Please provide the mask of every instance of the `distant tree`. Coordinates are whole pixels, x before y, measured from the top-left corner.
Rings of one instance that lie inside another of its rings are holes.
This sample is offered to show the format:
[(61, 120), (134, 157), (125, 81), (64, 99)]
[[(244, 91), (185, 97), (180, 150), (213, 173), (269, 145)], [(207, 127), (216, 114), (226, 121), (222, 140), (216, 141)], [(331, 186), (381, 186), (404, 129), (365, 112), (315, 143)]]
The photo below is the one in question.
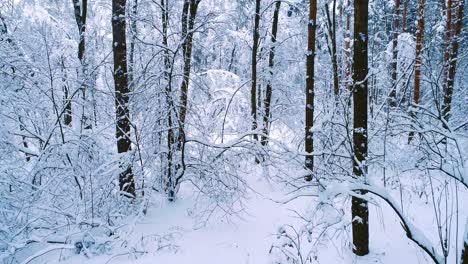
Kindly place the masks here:
[[(128, 82), (127, 59), (126, 36), (126, 18), (125, 14), (126, 10), (126, 0), (112, 0), (112, 26), (113, 40), (114, 74), (115, 96), (116, 118), (116, 131), (117, 147), (118, 153), (126, 153), (131, 151), (130, 127), (129, 104), (129, 89)], [(136, 195), (135, 190), (135, 184), (132, 165), (125, 161), (121, 161), (120, 166), (121, 171), (119, 177), (120, 190), (134, 196)]]
[[(354, 42), (353, 65), (353, 103), (354, 107), (353, 124), (353, 150), (354, 154), (353, 161), (353, 175), (357, 178), (362, 177), (366, 177), (366, 161), (368, 150), (367, 125), (368, 119), (368, 60), (368, 0), (354, 0)], [(354, 251), (356, 255), (362, 256), (369, 253), (369, 228), (368, 224), (369, 218), (367, 201), (358, 197), (352, 197), (352, 224)]]

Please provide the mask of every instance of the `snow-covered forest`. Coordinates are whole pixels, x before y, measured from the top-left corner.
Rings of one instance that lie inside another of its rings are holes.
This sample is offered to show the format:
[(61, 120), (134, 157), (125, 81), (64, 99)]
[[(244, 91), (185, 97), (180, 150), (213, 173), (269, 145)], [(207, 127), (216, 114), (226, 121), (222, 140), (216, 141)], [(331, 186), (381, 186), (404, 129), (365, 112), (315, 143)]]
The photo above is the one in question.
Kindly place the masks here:
[(468, 8), (465, 0), (0, 0), (0, 264), (80, 263), (245, 264), (413, 263), (468, 264)]

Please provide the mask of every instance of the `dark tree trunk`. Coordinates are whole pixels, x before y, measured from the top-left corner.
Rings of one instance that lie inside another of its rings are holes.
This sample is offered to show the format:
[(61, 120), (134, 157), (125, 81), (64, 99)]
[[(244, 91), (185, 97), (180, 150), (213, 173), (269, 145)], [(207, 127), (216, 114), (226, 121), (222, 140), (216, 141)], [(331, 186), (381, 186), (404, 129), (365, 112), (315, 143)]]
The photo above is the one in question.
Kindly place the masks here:
[(461, 254), (461, 259), (460, 263), (463, 264), (468, 264), (468, 218), (466, 221), (464, 235), (464, 243)]
[(129, 86), (129, 90), (133, 92), (135, 90), (134, 88), (135, 82), (134, 78), (135, 64), (135, 45), (138, 32), (137, 23), (138, 4), (138, 0), (133, 0), (133, 3), (131, 7), (131, 19), (130, 30), (131, 34), (130, 45), (129, 57), (128, 70)]
[[(456, 68), (458, 56), (459, 40), (463, 24), (463, 18), (464, 0), (457, 0), (455, 1), (457, 8), (457, 16), (455, 21), (450, 26), (450, 30), (446, 30), (452, 35), (453, 36), (449, 37), (451, 43), (447, 46), (448, 60), (447, 75), (446, 73), (447, 78), (443, 88), (444, 92), (444, 100), (442, 110), (442, 116), (444, 120), (443, 124), (445, 128), (449, 128), (447, 124), (449, 122), (450, 116), (452, 97), (456, 72)], [(448, 14), (452, 13), (449, 5)], [(452, 34), (449, 32), (454, 32)], [(451, 2), (451, 0), (448, 1)]]
[[(87, 87), (86, 82), (86, 78), (87, 70), (86, 72), (85, 51), (85, 34), (86, 30), (87, 10), (87, 0), (82, 0), (80, 4), (80, 0), (71, 0), (74, 6), (74, 10), (75, 18), (78, 29), (79, 35), (78, 54), (78, 58), (81, 64), (81, 88), (83, 102), (82, 103), (82, 112), (81, 123), (83, 128), (87, 129), (91, 129), (91, 123), (88, 119), (85, 113), (86, 109), (86, 93)], [(65, 106), (71, 109), (71, 106)], [(71, 121), (69, 124), (65, 123), (67, 125), (71, 125)], [(71, 103), (71, 101), (67, 103)]]
[[(29, 148), (28, 143), (25, 136), (22, 136), (22, 143), (24, 148), (27, 149)], [(23, 132), (25, 129), (25, 127), (22, 121), (22, 118), (20, 117), (19, 116), (20, 130), (21, 131)], [(27, 153), (25, 153), (26, 160), (28, 163), (31, 159), (31, 155)]]
[(391, 86), (391, 90), (389, 96), (389, 104), (392, 108), (397, 106), (396, 92), (397, 90), (397, 78), (398, 56), (398, 38), (399, 34), (400, 6), (400, 0), (395, 0), (395, 11), (393, 23), (393, 29), (392, 44), (393, 48), (392, 52), (391, 73), (391, 77), (392, 81)]
[[(260, 12), (261, 0), (256, 0), (254, 20), (253, 37), (253, 42), (251, 58), (252, 59), (251, 72), (252, 77), (251, 88), (251, 112), (252, 126), (252, 130), (256, 130), (258, 126), (257, 121), (257, 56), (259, 45), (259, 40), (260, 36), (259, 32), (260, 16)], [(253, 136), (256, 142), (259, 138), (255, 132)]]
[(403, 0), (403, 6), (402, 23), (402, 30), (403, 32), (407, 32), (407, 23), (408, 7), (408, 0)]
[(70, 97), (70, 91), (67, 78), (67, 74), (65, 64), (65, 60), (63, 57), (61, 60), (62, 80), (62, 88), (64, 95), (63, 99), (64, 101), (64, 109), (65, 107), (64, 116), (64, 124), (68, 126), (71, 126), (72, 120), (72, 105)]
[[(424, 14), (425, 0), (419, 0), (418, 15), (418, 28), (416, 34), (416, 44), (415, 67), (415, 73), (414, 86), (413, 103), (416, 108), (420, 103), (420, 93), (421, 71), (421, 66), (422, 62), (421, 57), (421, 53), (423, 44), (424, 32)], [(414, 132), (410, 132), (408, 141), (411, 142), (414, 136)], [(412, 118), (416, 118), (416, 114), (411, 111)]]
[(185, 136), (184, 127), (185, 122), (187, 113), (188, 95), (188, 90), (190, 78), (191, 64), (192, 51), (193, 43), (193, 34), (194, 24), (200, 0), (187, 0), (184, 4), (183, 17), (182, 23), (184, 38), (182, 50), (183, 50), (184, 65), (183, 72), (183, 78), (181, 86), (180, 102), (179, 119), (180, 125), (179, 123), (178, 146), (178, 150), (180, 150), (185, 140)]
[(167, 109), (167, 153), (166, 157), (167, 161), (167, 180), (168, 182), (166, 188), (172, 188), (172, 182), (174, 169), (173, 168), (174, 135), (173, 124), (173, 116), (174, 106), (172, 98), (172, 92), (171, 67), (170, 56), (168, 48), (168, 33), (169, 19), (168, 4), (167, 0), (161, 0), (162, 18), (162, 30), (163, 36), (162, 42), (164, 49), (163, 55), (164, 57), (164, 78), (166, 82), (165, 91), (165, 95), (166, 99), (165, 101)]
[(351, 54), (351, 31), (350, 33), (351, 28), (350, 21), (351, 21), (349, 12), (350, 13), (351, 12), (350, 7), (350, 0), (347, 0), (346, 22), (345, 49), (345, 61), (346, 59), (345, 74), (346, 78), (345, 83), (346, 89), (347, 87), (350, 91), (352, 87), (351, 82), (351, 60), (350, 62)]
[(234, 71), (235, 74), (236, 72), (236, 68), (233, 69), (234, 65), (234, 63), (236, 52), (236, 46), (234, 43), (234, 47), (233, 47), (231, 52), (230, 61), (228, 66), (228, 70), (229, 72)]
[[(307, 55), (306, 62), (306, 87), (305, 91), (306, 95), (305, 118), (305, 151), (308, 153), (313, 153), (314, 149), (313, 138), (313, 132), (311, 131), (313, 127), (314, 109), (314, 80), (315, 65), (314, 61), (315, 57), (315, 53), (317, 18), (317, 0), (310, 0), (309, 5), (308, 39)], [(313, 155), (309, 155), (305, 157), (305, 165), (308, 170), (313, 171), (314, 162)], [(305, 179), (309, 181), (313, 178), (309, 176)]]
[(452, 18), (453, 14), (452, 10), (453, 6), (453, 0), (447, 0), (446, 9), (445, 8), (446, 18), (446, 24), (444, 40), (444, 46), (443, 67), (444, 67), (443, 74), (443, 91), (445, 95), (446, 85), (447, 87), (448, 70), (450, 58), (451, 43), (452, 33), (453, 28), (452, 27)]
[(72, 0), (72, 2), (74, 6), (74, 10), (75, 18), (77, 25), (79, 33), (78, 57), (78, 58), (83, 65), (84, 56), (85, 52), (85, 33), (86, 29), (87, 9), (87, 0), (82, 0), (82, 2), (80, 5), (80, 0)]
[[(126, 17), (125, 13), (126, 9), (126, 0), (112, 0), (112, 22), (113, 44), (114, 70), (115, 99), (116, 111), (116, 131), (117, 147), (118, 153), (125, 153), (131, 151), (129, 104), (129, 90), (128, 83), (127, 60), (126, 35)], [(135, 197), (135, 186), (134, 177), (132, 169), (132, 165), (122, 161), (120, 165), (121, 172), (119, 176), (119, 180), (120, 190), (129, 194)]]
[(272, 84), (274, 65), (275, 51), (277, 39), (278, 24), (279, 18), (279, 14), (281, 3), (280, 1), (276, 2), (273, 17), (273, 21), (271, 35), (271, 45), (269, 53), (269, 79), (266, 88), (266, 93), (264, 102), (265, 112), (263, 118), (263, 133), (261, 143), (265, 147), (268, 143), (268, 136), (270, 131), (271, 119), (271, 108), (272, 88)]
[(330, 38), (331, 44), (331, 50), (329, 47), (329, 51), (332, 63), (333, 71), (333, 82), (335, 98), (337, 99), (339, 94), (339, 85), (338, 62), (337, 52), (336, 31), (336, 0), (333, 0), (332, 11), (332, 18), (330, 19), (328, 4), (325, 4), (325, 10), (328, 24), (327, 29), (328, 27), (328, 34)]
[[(354, 43), (353, 66), (353, 102), (354, 106), (353, 141), (354, 150), (353, 167), (353, 173), (356, 178), (365, 177), (367, 172), (365, 164), (368, 148), (367, 127), (368, 83), (367, 79), (368, 69), (368, 0), (355, 0), (354, 27)], [(369, 253), (369, 243), (368, 208), (367, 201), (357, 197), (352, 197), (352, 223), (354, 251), (356, 255), (362, 256)]]
[(175, 171), (168, 175), (167, 192), (169, 201), (174, 201), (176, 188), (185, 171), (184, 159), (185, 135), (185, 123), (187, 114), (189, 81), (190, 81), (191, 62), (193, 43), (193, 33), (196, 15), (197, 15), (198, 6), (201, 0), (186, 0), (183, 5), (182, 24), (182, 34), (183, 39), (182, 46), (184, 64), (183, 69), (183, 77), (181, 85), (180, 97), (179, 120), (178, 118), (179, 126), (177, 138), (176, 151), (180, 154), (179, 161), (176, 165)]

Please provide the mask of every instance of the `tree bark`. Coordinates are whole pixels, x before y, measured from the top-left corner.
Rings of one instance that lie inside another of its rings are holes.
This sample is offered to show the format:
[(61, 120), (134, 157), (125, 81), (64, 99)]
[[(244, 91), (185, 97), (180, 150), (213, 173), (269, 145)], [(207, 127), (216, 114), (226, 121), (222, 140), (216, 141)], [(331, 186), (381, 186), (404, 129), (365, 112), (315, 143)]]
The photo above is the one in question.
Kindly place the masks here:
[(395, 11), (393, 23), (393, 27), (392, 48), (392, 52), (391, 73), (391, 77), (392, 81), (391, 86), (391, 90), (389, 96), (389, 104), (392, 108), (397, 106), (396, 92), (397, 88), (397, 78), (398, 56), (398, 38), (399, 34), (400, 6), (400, 0), (395, 0)]
[[(251, 108), (252, 130), (254, 131), (258, 128), (257, 119), (257, 56), (259, 45), (259, 40), (260, 36), (259, 32), (260, 16), (261, 0), (256, 0), (254, 20), (253, 37), (253, 42), (251, 58), (252, 59), (251, 72), (252, 77), (251, 88)], [(257, 141), (258, 137), (255, 132), (253, 135), (254, 140)]]
[[(367, 170), (365, 163), (367, 156), (368, 149), (367, 128), (368, 112), (367, 114), (368, 96), (368, 82), (367, 78), (368, 70), (368, 0), (355, 0), (354, 27), (354, 43), (353, 66), (353, 102), (354, 106), (353, 125), (353, 150), (354, 154), (353, 163), (353, 173), (356, 178), (362, 177), (366, 177)], [(361, 198), (352, 197), (352, 223), (354, 251), (356, 255), (362, 256), (369, 253), (369, 243), (368, 208), (367, 201)]]
[[(313, 134), (312, 130), (314, 121), (314, 84), (315, 78), (314, 80), (315, 65), (314, 61), (315, 57), (316, 43), (317, 11), (317, 0), (309, 0), (309, 10), (308, 33), (308, 42), (306, 62), (306, 87), (305, 91), (306, 95), (305, 118), (305, 152), (312, 154), (314, 150)], [(305, 158), (305, 165), (308, 170), (313, 171), (314, 161), (313, 155), (307, 155)], [(305, 178), (309, 182), (313, 177), (309, 176)]]
[[(424, 16), (425, 0), (419, 0), (418, 15), (418, 28), (416, 34), (416, 43), (415, 66), (415, 75), (414, 84), (413, 103), (416, 108), (420, 103), (420, 93), (421, 71), (421, 66), (422, 62), (421, 57), (421, 53), (423, 44), (424, 32)], [(414, 132), (410, 132), (408, 141), (411, 142), (414, 136)], [(416, 119), (416, 114), (411, 111), (411, 115)]]
[(278, 24), (279, 18), (279, 14), (281, 3), (281, 1), (277, 1), (275, 5), (271, 35), (271, 45), (269, 53), (269, 79), (266, 87), (266, 91), (264, 103), (265, 111), (263, 118), (263, 133), (261, 143), (265, 147), (268, 143), (268, 136), (270, 131), (271, 119), (271, 109), (272, 87), (272, 82), (274, 66), (275, 51), (277, 39)]
[[(126, 36), (126, 17), (125, 13), (126, 9), (126, 0), (112, 0), (112, 22), (113, 44), (114, 72), (115, 97), (116, 113), (116, 131), (117, 147), (118, 153), (126, 153), (131, 151), (130, 126), (129, 107), (128, 109), (129, 99), (129, 89), (128, 82), (127, 59)], [(134, 177), (131, 164), (121, 161), (120, 166), (121, 172), (119, 176), (119, 180), (120, 190), (129, 194), (134, 197), (136, 196)]]

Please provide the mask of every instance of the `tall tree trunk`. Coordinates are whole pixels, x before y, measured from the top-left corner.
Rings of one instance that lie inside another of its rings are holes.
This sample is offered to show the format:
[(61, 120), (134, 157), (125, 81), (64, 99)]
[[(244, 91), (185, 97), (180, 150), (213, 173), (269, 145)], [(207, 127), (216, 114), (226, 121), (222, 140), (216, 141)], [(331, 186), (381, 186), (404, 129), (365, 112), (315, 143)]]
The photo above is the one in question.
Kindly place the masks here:
[[(174, 201), (175, 196), (175, 192), (180, 180), (184, 174), (185, 170), (184, 156), (183, 158), (185, 143), (185, 123), (187, 114), (188, 98), (188, 92), (190, 77), (193, 40), (193, 34), (195, 19), (197, 14), (198, 6), (201, 0), (186, 0), (183, 7), (182, 24), (182, 28), (183, 40), (182, 47), (184, 64), (183, 69), (183, 77), (181, 85), (180, 97), (179, 118), (178, 120), (179, 124), (178, 135), (177, 139), (176, 150), (180, 155), (180, 160), (176, 165), (176, 171), (169, 175), (167, 191), (169, 201)], [(177, 176), (173, 174), (177, 172)]]
[[(354, 43), (353, 66), (353, 102), (354, 106), (353, 137), (353, 148), (354, 153), (353, 164), (353, 173), (356, 178), (365, 177), (367, 171), (365, 163), (368, 151), (367, 124), (368, 115), (367, 111), (368, 99), (368, 82), (367, 78), (368, 70), (368, 0), (355, 0), (354, 27)], [(352, 223), (354, 251), (356, 255), (362, 256), (369, 253), (369, 243), (368, 208), (367, 201), (358, 197), (352, 197)]]
[(78, 58), (82, 64), (83, 64), (85, 49), (85, 33), (86, 29), (87, 11), (87, 0), (82, 0), (82, 3), (80, 3), (80, 0), (72, 0), (72, 1), (74, 8), (74, 13), (79, 33), (78, 57)]
[(345, 59), (346, 63), (345, 70), (345, 77), (346, 75), (345, 85), (350, 91), (351, 89), (351, 58), (351, 34), (350, 29), (351, 31), (351, 26), (350, 11), (351, 13), (350, 6), (350, 0), (347, 0), (346, 21), (346, 25), (345, 46)]
[[(183, 71), (183, 78), (181, 86), (180, 102), (179, 117), (180, 126), (179, 127), (178, 142), (179, 148), (178, 146), (179, 151), (185, 140), (185, 136), (184, 127), (185, 122), (187, 113), (188, 95), (188, 90), (190, 78), (191, 64), (192, 51), (193, 43), (193, 34), (194, 24), (200, 0), (186, 0), (184, 7), (184, 13), (186, 8), (188, 8), (185, 14), (187, 14), (184, 22), (183, 18), (182, 24), (186, 23), (185, 35), (182, 49), (183, 49), (184, 66)], [(188, 6), (185, 5), (189, 2)]]
[(398, 38), (399, 34), (400, 6), (400, 0), (395, 0), (395, 11), (393, 23), (392, 49), (391, 75), (392, 82), (391, 85), (391, 90), (389, 96), (389, 104), (392, 108), (397, 106), (396, 92), (397, 90), (397, 78), (398, 56)]
[[(82, 95), (82, 106), (81, 127), (85, 129), (90, 129), (92, 126), (85, 113), (86, 109), (86, 92), (87, 86), (86, 82), (87, 68), (85, 58), (86, 41), (85, 36), (86, 29), (87, 11), (87, 0), (82, 0), (80, 4), (80, 0), (72, 0), (74, 7), (74, 12), (79, 34), (78, 55), (79, 60), (81, 65), (81, 87), (80, 87)], [(67, 125), (71, 125), (69, 124), (65, 123)], [(71, 100), (69, 103), (71, 104)]]
[[(252, 126), (252, 130), (256, 130), (258, 126), (257, 121), (257, 56), (259, 45), (259, 40), (260, 36), (259, 32), (260, 16), (261, 0), (256, 0), (254, 20), (253, 37), (253, 42), (251, 58), (252, 59), (251, 72), (252, 77), (251, 88), (251, 112)], [(256, 142), (259, 138), (255, 132), (253, 136)]]
[(269, 79), (266, 88), (266, 93), (264, 102), (265, 112), (263, 118), (263, 133), (261, 143), (265, 147), (268, 143), (268, 138), (271, 122), (271, 109), (272, 87), (272, 83), (274, 67), (275, 50), (276, 46), (279, 16), (279, 14), (281, 3), (280, 1), (276, 1), (273, 17), (273, 21), (271, 35), (271, 45), (269, 53)]
[(330, 19), (328, 4), (325, 4), (325, 8), (328, 25), (327, 27), (331, 43), (331, 50), (329, 47), (329, 51), (332, 62), (333, 72), (333, 81), (335, 98), (337, 99), (339, 94), (339, 85), (338, 62), (337, 52), (336, 31), (336, 0), (333, 0), (332, 11), (332, 18)]
[(133, 3), (131, 7), (131, 17), (130, 21), (131, 21), (130, 27), (131, 35), (130, 42), (129, 61), (128, 66), (129, 74), (128, 72), (129, 86), (129, 90), (133, 92), (135, 83), (134, 85), (135, 79), (134, 81), (135, 61), (135, 46), (137, 35), (137, 22), (138, 4), (138, 0), (133, 0)]
[[(174, 171), (173, 166), (174, 137), (173, 124), (173, 114), (174, 106), (172, 96), (172, 83), (170, 70), (171, 68), (170, 56), (168, 46), (168, 31), (169, 21), (168, 0), (161, 0), (162, 18), (162, 31), (163, 35), (162, 42), (164, 49), (163, 55), (164, 57), (164, 78), (166, 82), (165, 91), (165, 100), (167, 112), (167, 153), (166, 157), (167, 161), (167, 179), (168, 183), (166, 187), (170, 189), (172, 185), (172, 180), (174, 176), (172, 175)], [(187, 8), (188, 11), (188, 5)]]
[(403, 0), (403, 6), (402, 23), (402, 32), (407, 32), (407, 23), (408, 7), (408, 0)]
[[(422, 62), (421, 57), (421, 53), (423, 44), (424, 32), (424, 16), (425, 0), (419, 0), (418, 15), (418, 28), (416, 34), (416, 43), (415, 66), (415, 73), (414, 86), (413, 103), (416, 108), (420, 103), (420, 93), (421, 71), (421, 66)], [(411, 142), (414, 136), (413, 130), (409, 135), (409, 142)], [(411, 111), (411, 115), (416, 119), (416, 114)]]
[[(315, 65), (314, 61), (315, 57), (316, 43), (317, 11), (317, 0), (309, 0), (309, 10), (308, 33), (308, 42), (306, 64), (306, 87), (305, 91), (306, 95), (305, 118), (305, 152), (312, 154), (314, 150), (313, 134), (312, 130), (314, 121), (314, 84), (315, 78), (314, 80)], [(305, 158), (305, 165), (308, 170), (313, 171), (314, 161), (313, 155), (307, 155)], [(305, 178), (309, 182), (312, 178), (310, 175)]]
[(448, 70), (450, 58), (451, 43), (452, 33), (453, 27), (452, 29), (453, 4), (453, 0), (447, 0), (446, 8), (445, 12), (446, 16), (446, 24), (444, 40), (444, 45), (443, 68), (443, 92), (445, 95), (445, 91), (447, 82), (448, 74)]
[[(457, 16), (455, 21), (449, 25), (450, 30), (446, 30), (453, 33), (450, 38), (450, 42), (447, 48), (448, 57), (447, 78), (443, 88), (444, 92), (444, 100), (442, 110), (442, 116), (444, 120), (443, 124), (445, 128), (448, 128), (447, 124), (449, 120), (450, 116), (451, 106), (453, 91), (454, 84), (456, 72), (456, 68), (458, 56), (459, 40), (463, 24), (463, 18), (464, 0), (454, 0), (457, 7)], [(451, 12), (450, 6), (448, 6), (448, 14), (452, 13)], [(451, 2), (451, 0), (448, 1)]]
[[(112, 0), (112, 22), (113, 44), (114, 72), (115, 97), (116, 113), (116, 131), (117, 147), (118, 153), (126, 153), (131, 151), (130, 127), (129, 110), (128, 106), (129, 102), (129, 95), (127, 63), (126, 32), (126, 17), (125, 13), (126, 9), (126, 0)], [(135, 197), (135, 186), (134, 177), (131, 164), (126, 161), (121, 161), (120, 166), (121, 172), (119, 176), (119, 180), (120, 190), (129, 194)]]

